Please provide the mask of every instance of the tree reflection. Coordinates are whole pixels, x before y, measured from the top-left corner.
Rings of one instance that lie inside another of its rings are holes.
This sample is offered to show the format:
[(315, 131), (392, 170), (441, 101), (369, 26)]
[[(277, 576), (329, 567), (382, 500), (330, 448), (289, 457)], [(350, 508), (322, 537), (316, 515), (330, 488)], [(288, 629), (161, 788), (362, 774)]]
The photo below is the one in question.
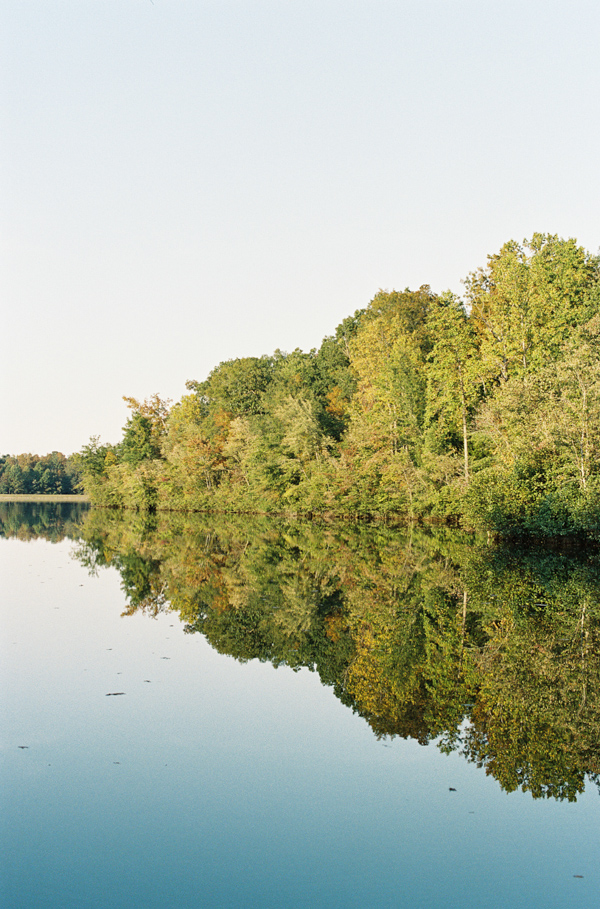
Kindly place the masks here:
[(593, 553), (534, 552), (491, 547), (459, 532), (344, 524), (289, 522), (257, 518), (180, 515), (143, 516), (91, 510), (85, 515), (75, 555), (92, 572), (109, 565), (118, 568), (127, 598), (126, 616), (140, 610), (152, 616), (167, 610), (178, 613), (187, 633), (202, 633), (216, 650), (243, 662), (254, 659), (316, 671), (342, 702), (365, 719), (378, 737), (399, 736), (426, 744), (434, 739), (443, 751), (457, 751), (492, 775), (506, 791), (527, 790), (537, 797), (575, 800), (589, 778), (597, 784), (600, 771), (600, 573)]
[(41, 502), (0, 502), (0, 538), (17, 538), (23, 540), (43, 538), (53, 542), (59, 542), (66, 538), (77, 538), (85, 515), (89, 509), (89, 505), (84, 503), (62, 502), (45, 503)]

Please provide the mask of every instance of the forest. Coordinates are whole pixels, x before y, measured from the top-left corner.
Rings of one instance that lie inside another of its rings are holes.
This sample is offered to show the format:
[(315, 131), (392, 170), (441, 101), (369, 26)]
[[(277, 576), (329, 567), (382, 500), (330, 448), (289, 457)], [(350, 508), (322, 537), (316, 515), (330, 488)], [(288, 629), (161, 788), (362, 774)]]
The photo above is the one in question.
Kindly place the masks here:
[(347, 317), (317, 349), (234, 359), (218, 364), (203, 381), (188, 380), (187, 393), (175, 404), (155, 394), (143, 401), (125, 397), (131, 412), (118, 445), (104, 444), (94, 437), (77, 456), (85, 490), (96, 505), (145, 511), (203, 511), (342, 517), (447, 523), (506, 537), (581, 536), (596, 540), (600, 529), (600, 259), (569, 239), (536, 233), (530, 240), (510, 241), (465, 279), (463, 299), (450, 292), (436, 294), (426, 285), (416, 290), (380, 290), (365, 308)]
[(44, 456), (30, 454), (8, 455), (0, 456), (0, 494), (77, 494), (80, 490), (81, 476), (79, 472), (77, 457), (66, 457), (62, 452), (54, 451)]

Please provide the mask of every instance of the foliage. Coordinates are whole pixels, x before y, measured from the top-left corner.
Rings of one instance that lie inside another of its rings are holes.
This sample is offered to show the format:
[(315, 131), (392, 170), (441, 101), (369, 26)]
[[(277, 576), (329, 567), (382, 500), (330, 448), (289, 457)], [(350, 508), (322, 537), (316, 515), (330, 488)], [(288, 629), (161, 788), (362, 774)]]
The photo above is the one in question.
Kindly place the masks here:
[(579, 535), (597, 539), (600, 533), (600, 260), (569, 239), (536, 233), (530, 240), (508, 242), (467, 278), (465, 301), (448, 292), (436, 296), (426, 284), (415, 291), (379, 291), (366, 308), (345, 319), (318, 349), (231, 360), (219, 364), (203, 382), (188, 381), (188, 394), (172, 407), (156, 394), (142, 403), (126, 397), (132, 411), (118, 446), (101, 446), (96, 438), (79, 455), (84, 485), (95, 504), (136, 509), (304, 514), (322, 513), (390, 520), (440, 520), (505, 536)]
[(7, 494), (73, 494), (80, 491), (81, 476), (77, 456), (66, 457), (60, 452), (54, 451), (48, 455), (42, 456), (27, 454), (0, 456), (0, 493)]

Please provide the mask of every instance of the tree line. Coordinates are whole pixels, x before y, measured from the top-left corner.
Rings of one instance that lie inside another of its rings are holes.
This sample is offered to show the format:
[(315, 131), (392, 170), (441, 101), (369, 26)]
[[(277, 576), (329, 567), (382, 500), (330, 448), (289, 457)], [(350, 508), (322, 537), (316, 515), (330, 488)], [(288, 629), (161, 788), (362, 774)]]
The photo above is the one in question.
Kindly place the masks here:
[(345, 319), (318, 349), (235, 359), (220, 363), (204, 381), (188, 381), (186, 395), (175, 405), (155, 395), (142, 402), (126, 397), (131, 412), (118, 445), (102, 445), (96, 437), (79, 454), (85, 489), (97, 505), (157, 510), (285, 513), (439, 520), (505, 535), (598, 534), (600, 525), (600, 260), (572, 240), (537, 233), (521, 244), (511, 240), (466, 278), (464, 299), (452, 293), (434, 294), (429, 286), (401, 291), (379, 291), (366, 307)]
[(74, 494), (80, 492), (81, 475), (78, 464), (78, 456), (67, 457), (60, 452), (55, 451), (43, 456), (33, 454), (5, 455), (0, 457), (0, 493), (7, 494)]

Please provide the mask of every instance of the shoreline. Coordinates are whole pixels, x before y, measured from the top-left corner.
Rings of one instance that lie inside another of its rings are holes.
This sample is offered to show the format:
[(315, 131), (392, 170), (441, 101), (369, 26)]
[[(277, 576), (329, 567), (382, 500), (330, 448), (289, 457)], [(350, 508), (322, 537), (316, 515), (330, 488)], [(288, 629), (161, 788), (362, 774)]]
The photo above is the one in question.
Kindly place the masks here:
[(0, 494), (0, 502), (41, 503), (49, 502), (66, 503), (75, 503), (90, 504), (90, 497), (83, 494)]

